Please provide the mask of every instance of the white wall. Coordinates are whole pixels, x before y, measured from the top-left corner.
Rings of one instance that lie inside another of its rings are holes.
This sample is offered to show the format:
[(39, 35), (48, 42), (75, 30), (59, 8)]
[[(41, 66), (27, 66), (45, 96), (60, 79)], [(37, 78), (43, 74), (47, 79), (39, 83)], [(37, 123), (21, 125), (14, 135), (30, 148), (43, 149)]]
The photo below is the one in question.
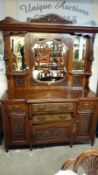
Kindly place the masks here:
[[(89, 86), (90, 84), (90, 89), (94, 91), (95, 93), (97, 89), (98, 75), (98, 34), (97, 34), (95, 39), (94, 46), (94, 59), (92, 67), (92, 77), (91, 75)], [(92, 11), (93, 17), (92, 15), (92, 20), (96, 21), (97, 25), (98, 23), (98, 1), (97, 0), (93, 0), (93, 6)]]
[(94, 60), (92, 66), (92, 75), (89, 81), (90, 90), (91, 88), (95, 93), (97, 89), (98, 75), (98, 34), (97, 34), (95, 39), (94, 46)]
[[(91, 76), (89, 83), (91, 91), (92, 89), (95, 93), (96, 91), (97, 86), (98, 74), (98, 34), (95, 40), (94, 49), (94, 57), (95, 59), (92, 66), (92, 78)], [(12, 18), (18, 19), (18, 17), (17, 2), (19, 1), (15, 0), (3, 0), (4, 4), (2, 4), (2, 9), (3, 9), (2, 13), (4, 17), (9, 16), (14, 17)], [(92, 5), (91, 16), (91, 20), (97, 21), (95, 22), (98, 23), (98, 4), (97, 0), (92, 0)], [(5, 88), (3, 88), (3, 84), (2, 87), (0, 89), (2, 88), (2, 90), (0, 90), (1, 91), (3, 91), (1, 92), (0, 93), (2, 94), (4, 90), (5, 89), (7, 88), (6, 82), (6, 78), (5, 77), (1, 77), (0, 75), (0, 83), (3, 80)], [(80, 3), (84, 2), (82, 3), (86, 3), (84, 4), (87, 5), (87, 0), (84, 0)], [(72, 0), (75, 1), (79, 1), (77, 0)], [(0, 20), (2, 18), (1, 16)], [(33, 1), (35, 0), (30, 0)], [(53, 0), (49, 0), (51, 1)], [(5, 79), (2, 79), (3, 78)]]
[[(3, 60), (4, 47), (1, 49), (3, 50), (2, 55), (0, 52), (0, 98), (5, 91), (6, 89), (7, 91), (7, 81), (5, 73), (6, 75), (6, 69), (4, 59)], [(3, 40), (2, 31), (1, 33), (0, 31), (0, 39), (2, 39), (2, 42)], [(2, 44), (3, 47), (3, 42)]]
[(8, 16), (12, 17), (16, 19), (17, 19), (17, 14), (18, 16), (17, 11), (17, 0), (3, 0), (4, 2), (4, 15), (5, 17)]
[(0, 19), (1, 21), (4, 17), (4, 1), (2, 0), (0, 0)]

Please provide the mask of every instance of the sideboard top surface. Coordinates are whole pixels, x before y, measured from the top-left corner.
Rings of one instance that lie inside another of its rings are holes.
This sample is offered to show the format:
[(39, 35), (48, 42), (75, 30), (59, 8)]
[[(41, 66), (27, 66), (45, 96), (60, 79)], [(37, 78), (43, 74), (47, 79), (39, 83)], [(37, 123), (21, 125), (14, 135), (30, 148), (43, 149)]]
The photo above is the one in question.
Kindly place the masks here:
[(84, 99), (89, 100), (93, 98), (94, 98), (95, 101), (98, 98), (95, 93), (89, 90), (90, 91), (84, 90), (86, 91), (82, 90), (76, 90), (61, 88), (60, 88), (56, 90), (51, 90), (51, 89), (47, 91), (48, 90), (42, 89), (38, 91), (37, 89), (22, 90), (14, 91), (14, 93), (13, 94), (9, 92), (10, 93), (4, 92), (6, 93), (2, 96), (1, 101), (3, 102), (10, 101), (8, 100), (13, 101), (13, 100), (15, 101), (19, 101), (36, 102), (53, 102), (72, 101), (76, 101), (80, 99)]

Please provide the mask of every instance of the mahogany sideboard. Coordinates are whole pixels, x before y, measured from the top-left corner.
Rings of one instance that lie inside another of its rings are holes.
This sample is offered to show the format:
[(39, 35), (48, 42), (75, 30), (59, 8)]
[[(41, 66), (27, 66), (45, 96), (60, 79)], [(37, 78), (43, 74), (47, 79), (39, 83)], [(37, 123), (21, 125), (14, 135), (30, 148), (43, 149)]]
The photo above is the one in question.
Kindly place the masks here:
[(27, 146), (31, 148), (36, 145), (60, 143), (64, 144), (69, 143), (71, 147), (73, 143), (91, 141), (92, 146), (95, 138), (98, 112), (98, 98), (96, 94), (89, 89), (89, 79), (91, 75), (91, 69), (93, 58), (93, 47), (95, 35), (98, 31), (98, 26), (81, 26), (74, 24), (70, 21), (66, 20), (55, 14), (49, 14), (39, 19), (34, 19), (30, 18), (25, 22), (20, 22), (8, 17), (1, 21), (0, 22), (0, 28), (3, 32), (4, 44), (4, 58), (6, 66), (6, 74), (8, 82), (8, 89), (2, 96), (0, 100), (2, 111), (2, 118), (5, 146), (6, 152), (11, 147), (16, 146), (20, 147), (23, 146)]

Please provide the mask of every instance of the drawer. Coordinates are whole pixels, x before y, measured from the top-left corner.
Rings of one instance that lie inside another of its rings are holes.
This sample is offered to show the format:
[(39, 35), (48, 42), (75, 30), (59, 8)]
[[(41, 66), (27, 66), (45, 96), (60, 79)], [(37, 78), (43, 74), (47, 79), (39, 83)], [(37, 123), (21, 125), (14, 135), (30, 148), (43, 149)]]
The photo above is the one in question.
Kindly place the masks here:
[(95, 105), (95, 101), (85, 100), (87, 101), (80, 101), (78, 106), (78, 110), (82, 112), (82, 111), (85, 112), (92, 112), (94, 109)]
[(7, 103), (6, 106), (6, 111), (8, 115), (13, 116), (17, 116), (17, 115), (21, 117), (24, 116), (26, 116), (28, 111), (27, 112), (28, 109), (26, 104), (24, 103), (17, 102), (15, 103)]
[(58, 112), (60, 111), (61, 112), (74, 111), (76, 108), (76, 104), (74, 103), (43, 103), (41, 104), (32, 104), (31, 107), (31, 111), (34, 112), (55, 112), (53, 113)]
[(32, 119), (33, 124), (37, 124), (50, 122), (63, 121), (71, 121), (72, 119), (72, 114), (70, 113), (63, 113), (59, 114), (42, 114), (40, 115), (36, 114), (38, 115), (34, 115), (33, 114)]
[(48, 124), (35, 125), (32, 125), (32, 143), (35, 144), (43, 144), (54, 143), (58, 142), (62, 143), (60, 142), (70, 141), (71, 135), (71, 129), (72, 127), (71, 122), (62, 123), (64, 122), (60, 123), (56, 123)]
[(28, 106), (24, 103), (16, 102), (14, 103), (15, 102), (11, 103), (7, 103), (6, 106), (7, 110), (9, 111), (13, 110), (17, 112), (18, 111), (25, 111), (27, 107)]

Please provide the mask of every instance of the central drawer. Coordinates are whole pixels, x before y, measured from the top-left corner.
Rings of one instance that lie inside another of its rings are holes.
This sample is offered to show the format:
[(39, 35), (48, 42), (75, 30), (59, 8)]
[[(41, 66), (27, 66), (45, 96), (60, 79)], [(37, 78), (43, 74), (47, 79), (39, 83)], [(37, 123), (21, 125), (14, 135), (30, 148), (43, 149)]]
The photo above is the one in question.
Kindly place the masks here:
[(41, 113), (46, 112), (60, 112), (58, 111), (62, 112), (66, 112), (73, 111), (71, 112), (75, 111), (76, 107), (76, 104), (72, 102), (68, 102), (70, 103), (45, 103), (35, 104), (31, 104), (31, 112), (34, 112), (32, 113), (37, 112), (41, 112), (39, 113), (43, 112)]
[(39, 114), (35, 115), (36, 114), (32, 115), (32, 123), (35, 124), (45, 123), (49, 122), (64, 121), (71, 121), (72, 119), (72, 114), (70, 113), (62, 113), (58, 114), (50, 114), (52, 115), (48, 114), (41, 114), (37, 115)]

